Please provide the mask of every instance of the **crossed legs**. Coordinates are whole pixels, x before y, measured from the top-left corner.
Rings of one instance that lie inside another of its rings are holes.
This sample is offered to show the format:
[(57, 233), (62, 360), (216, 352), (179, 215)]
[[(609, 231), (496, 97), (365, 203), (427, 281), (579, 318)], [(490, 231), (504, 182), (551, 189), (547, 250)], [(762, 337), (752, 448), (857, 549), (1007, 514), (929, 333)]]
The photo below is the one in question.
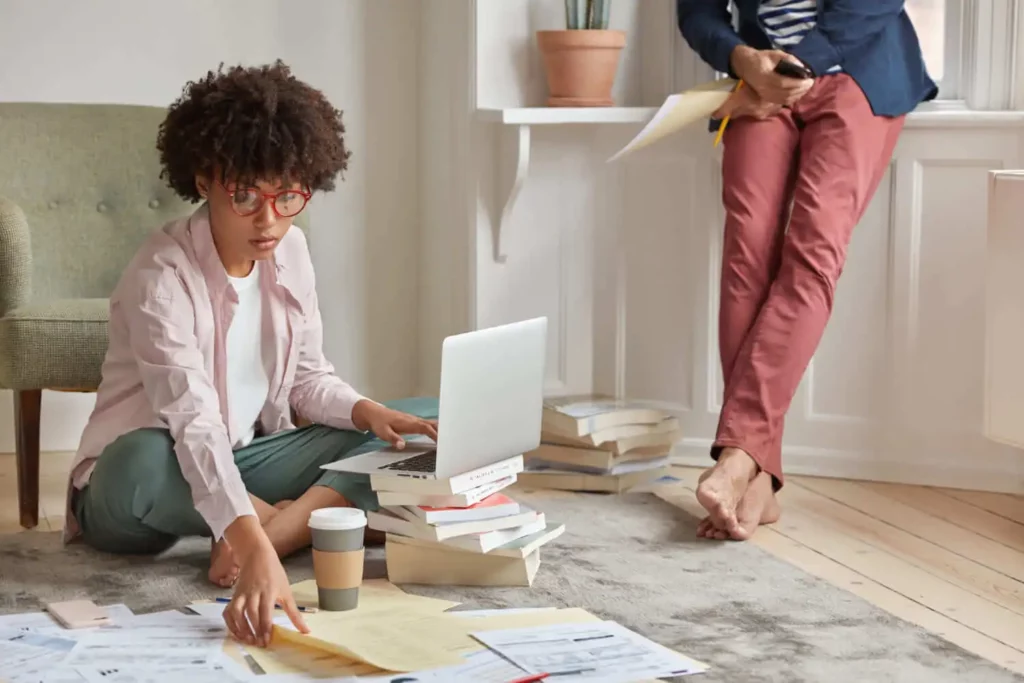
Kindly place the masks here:
[(724, 383), (724, 399), (712, 455), (717, 463), (701, 477), (696, 496), (709, 515), (698, 527), (699, 537), (745, 540), (761, 525), (777, 521), (780, 511), (774, 494), (783, 486), (781, 447), (785, 415), (831, 315), (836, 284), (842, 272), (850, 237), (887, 168), (904, 120), (874, 116), (858, 85), (846, 74), (823, 77), (792, 109), (766, 120), (739, 119), (726, 132), (722, 196), (726, 211), (719, 325), (720, 351)]

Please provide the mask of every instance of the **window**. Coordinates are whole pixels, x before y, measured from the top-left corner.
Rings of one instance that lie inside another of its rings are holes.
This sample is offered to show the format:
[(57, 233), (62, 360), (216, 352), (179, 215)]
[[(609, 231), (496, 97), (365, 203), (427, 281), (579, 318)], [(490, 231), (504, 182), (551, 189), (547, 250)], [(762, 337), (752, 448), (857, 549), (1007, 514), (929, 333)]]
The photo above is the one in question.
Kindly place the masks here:
[(960, 96), (958, 78), (961, 48), (960, 0), (906, 0), (905, 8), (913, 23), (919, 39), (929, 74), (939, 83), (941, 99), (956, 99)]
[(945, 47), (946, 37), (945, 26), (946, 0), (907, 0), (905, 7), (913, 23), (919, 38), (929, 72), (935, 80), (942, 80), (945, 69)]

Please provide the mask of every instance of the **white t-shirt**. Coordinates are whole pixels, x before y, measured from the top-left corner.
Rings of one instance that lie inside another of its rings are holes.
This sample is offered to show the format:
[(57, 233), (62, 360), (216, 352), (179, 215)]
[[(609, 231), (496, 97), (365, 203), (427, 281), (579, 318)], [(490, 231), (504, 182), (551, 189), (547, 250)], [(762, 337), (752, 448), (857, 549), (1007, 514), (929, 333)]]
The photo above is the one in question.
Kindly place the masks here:
[(263, 308), (261, 290), (259, 283), (259, 262), (256, 262), (250, 274), (243, 278), (228, 277), (237, 293), (239, 301), (227, 333), (226, 351), (227, 371), (228, 409), (234, 433), (240, 434), (239, 440), (232, 445), (237, 448), (249, 444), (254, 437), (256, 424), (269, 393), (269, 378), (263, 362), (261, 345)]

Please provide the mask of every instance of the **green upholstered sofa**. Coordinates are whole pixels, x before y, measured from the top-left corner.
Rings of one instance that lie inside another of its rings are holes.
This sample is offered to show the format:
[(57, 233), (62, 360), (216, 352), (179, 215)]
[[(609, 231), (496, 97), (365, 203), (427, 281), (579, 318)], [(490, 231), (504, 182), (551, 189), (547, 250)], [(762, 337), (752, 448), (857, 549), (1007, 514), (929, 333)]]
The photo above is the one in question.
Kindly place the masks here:
[[(123, 269), (145, 237), (168, 220), (188, 213), (194, 208), (176, 197), (160, 178), (155, 141), (165, 108), (121, 105), (0, 103), (0, 388), (14, 389), (19, 507), (22, 526), (34, 527), (38, 522), (41, 390), (92, 391), (99, 385), (101, 363), (107, 347), (107, 300)], [(60, 415), (48, 415), (47, 420), (61, 420)]]

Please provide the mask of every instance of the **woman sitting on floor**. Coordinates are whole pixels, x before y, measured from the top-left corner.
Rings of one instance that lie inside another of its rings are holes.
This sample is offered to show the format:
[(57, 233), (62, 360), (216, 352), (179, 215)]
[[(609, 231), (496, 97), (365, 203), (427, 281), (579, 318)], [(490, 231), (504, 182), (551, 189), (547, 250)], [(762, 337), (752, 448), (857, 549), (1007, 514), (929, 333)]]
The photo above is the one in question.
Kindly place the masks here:
[[(169, 110), (157, 136), (164, 177), (178, 196), (202, 204), (189, 216), (169, 223), (150, 237), (126, 269), (110, 300), (109, 343), (97, 399), (70, 474), (67, 541), (77, 537), (100, 551), (136, 554), (159, 553), (187, 535), (212, 537), (210, 579), (223, 587), (236, 586), (224, 616), (233, 635), (252, 644), (268, 642), (275, 603), (285, 608), (298, 628), (304, 631), (280, 558), (311, 544), (307, 522), (312, 510), (334, 506), (377, 507), (366, 476), (322, 470), (320, 466), (372, 447), (373, 436), (402, 448), (401, 434), (423, 434), (436, 439), (436, 401), (411, 399), (386, 406), (368, 399), (337, 377), (322, 351), (323, 334), (311, 259), (304, 235), (291, 224), (315, 191), (333, 191), (336, 176), (348, 166), (341, 115), (320, 92), (293, 77), (281, 62), (258, 68), (230, 68), (190, 84)], [(314, 425), (297, 429), (292, 420), (292, 408)]]

